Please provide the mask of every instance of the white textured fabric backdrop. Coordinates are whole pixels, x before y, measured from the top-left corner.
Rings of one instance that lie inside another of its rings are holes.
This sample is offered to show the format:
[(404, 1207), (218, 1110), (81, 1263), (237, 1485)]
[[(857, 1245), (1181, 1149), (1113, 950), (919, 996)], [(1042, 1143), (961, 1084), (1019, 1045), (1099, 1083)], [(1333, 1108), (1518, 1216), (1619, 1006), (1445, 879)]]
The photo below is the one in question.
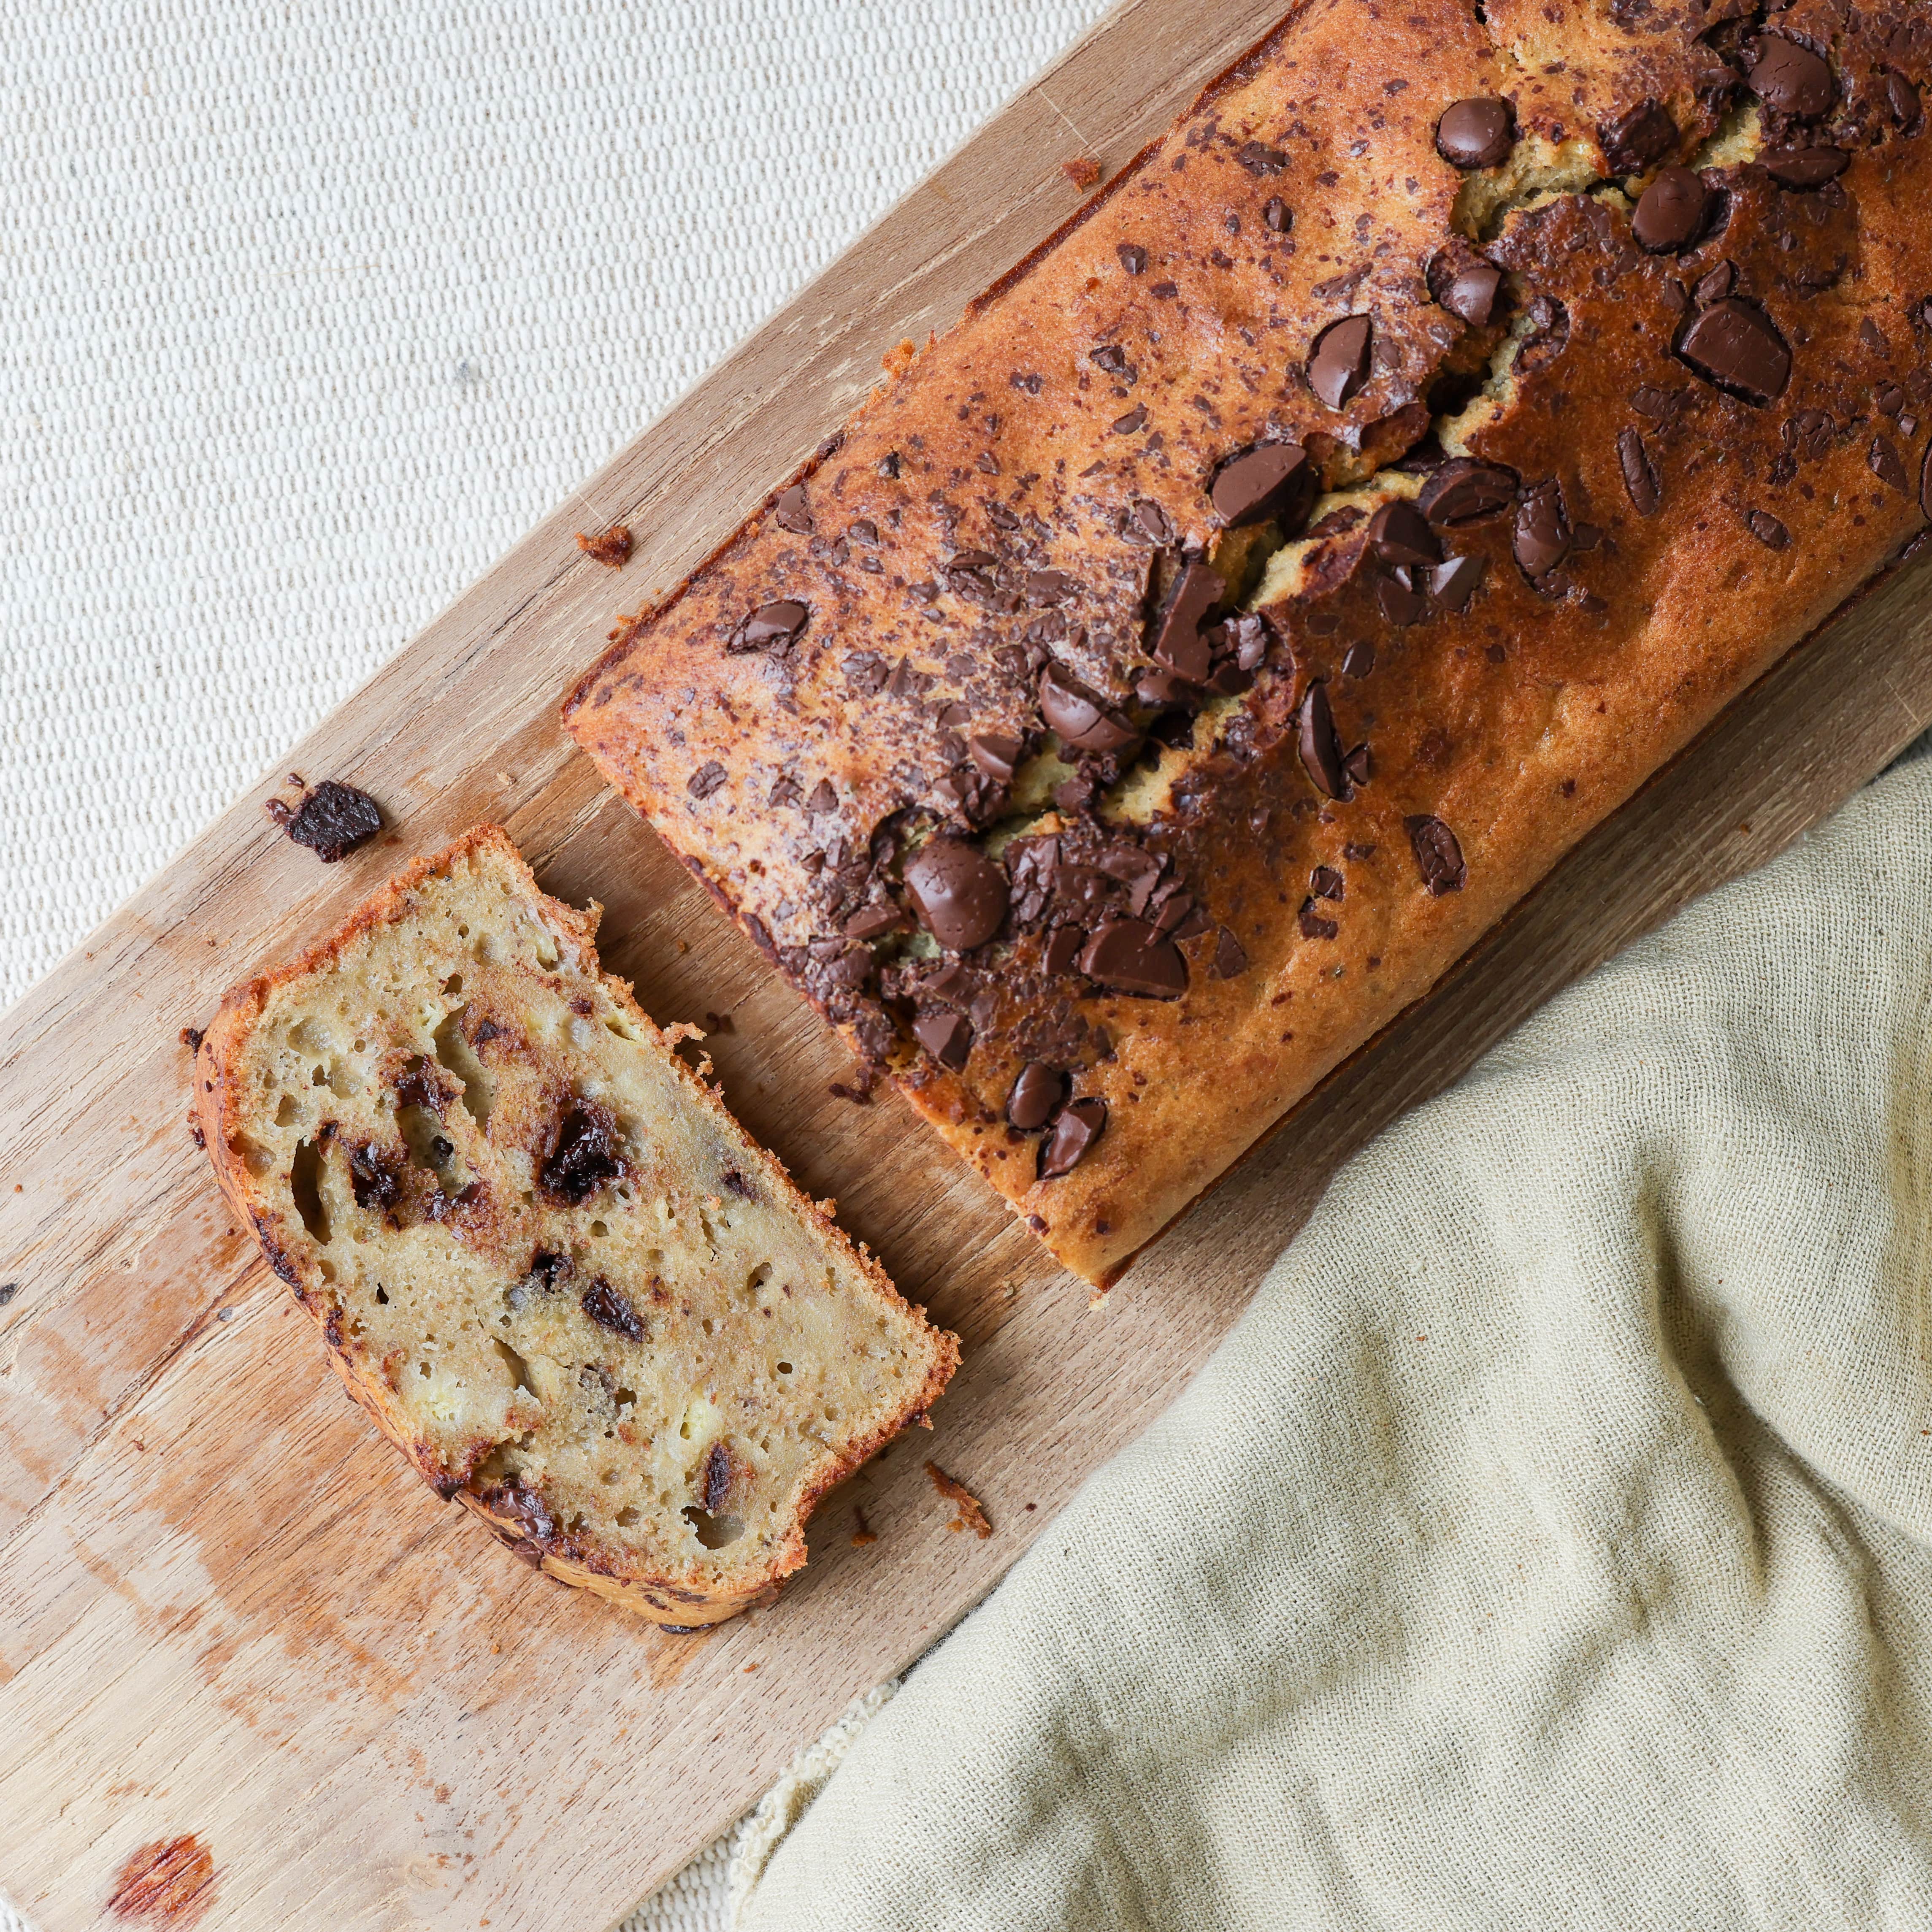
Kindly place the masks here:
[[(1111, 0), (655, 0), (628, 6), (572, 0), (338, 0), (328, 6), (0, 1), (0, 1006), (11, 1001), (461, 589), (1094, 20)], [(710, 1860), (640, 1925), (722, 1925), (723, 1862)]]

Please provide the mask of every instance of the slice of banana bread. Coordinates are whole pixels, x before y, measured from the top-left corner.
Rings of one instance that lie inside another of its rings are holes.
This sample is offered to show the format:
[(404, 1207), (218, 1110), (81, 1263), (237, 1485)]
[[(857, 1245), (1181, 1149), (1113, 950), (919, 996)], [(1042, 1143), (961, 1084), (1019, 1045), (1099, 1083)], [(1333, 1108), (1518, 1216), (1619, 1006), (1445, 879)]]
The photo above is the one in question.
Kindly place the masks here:
[(460, 1499), (531, 1564), (675, 1628), (714, 1623), (768, 1598), (806, 1556), (803, 1527), (819, 1496), (930, 1406), (957, 1365), (957, 1342), (902, 1300), (883, 1272), (742, 1130), (674, 1048), (693, 1029), (657, 1029), (621, 982), (601, 974), (593, 942), (597, 919), (543, 895), (506, 832), (486, 826), (400, 875), (332, 938), (291, 964), (232, 989), (203, 1039), (196, 1062), (196, 1113), (224, 1190), (254, 1228), (270, 1263), (322, 1327), (331, 1360), (352, 1394), (442, 1496)]

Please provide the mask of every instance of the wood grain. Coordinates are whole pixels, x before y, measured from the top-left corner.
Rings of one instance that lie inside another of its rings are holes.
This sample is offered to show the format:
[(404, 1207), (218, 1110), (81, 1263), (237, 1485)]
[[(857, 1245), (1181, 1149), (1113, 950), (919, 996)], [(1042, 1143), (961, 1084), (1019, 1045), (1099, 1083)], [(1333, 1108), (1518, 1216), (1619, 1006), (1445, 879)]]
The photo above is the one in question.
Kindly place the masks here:
[[(1064, 218), (1078, 200), (1059, 164), (1087, 152), (1112, 172), (1270, 20), (1279, 0), (1139, 1), (1113, 16), (473, 589), (0, 1022), (0, 1282), (18, 1285), (0, 1316), (0, 1882), (48, 1932), (96, 1924), (131, 1854), (192, 1834), (214, 1861), (204, 1928), (592, 1927), (612, 1918), (726, 1822), (855, 1694), (914, 1658), (986, 1592), (1096, 1466), (1168, 1403), (1226, 1330), (1340, 1161), (1392, 1117), (1440, 1088), (1538, 1002), (1694, 896), (1778, 850), (1880, 767), (1932, 713), (1926, 566), (1908, 564), (1778, 668), (1584, 847), (1426, 1001), (1340, 1071), (1197, 1212), (1154, 1249), (1100, 1313), (892, 1095), (859, 1108), (828, 1090), (851, 1072), (843, 1052), (567, 745), (554, 706), (616, 616), (670, 584), (844, 416), (895, 340), (937, 326)], [(705, 1636), (666, 1636), (534, 1576), (424, 1487), (343, 1399), (313, 1334), (231, 1222), (184, 1126), (190, 1059), (176, 1036), (256, 963), (321, 934), (391, 869), (485, 816), (506, 821), (553, 892), (605, 902), (604, 956), (660, 1021), (719, 1019), (710, 1042), (732, 1106), (966, 1343), (966, 1364), (926, 1436), (891, 1451), (832, 1498), (814, 1527), (812, 1565), (776, 1606)], [(395, 833), (332, 869), (274, 835), (260, 801), (286, 768), (363, 783), (391, 808)], [(920, 1467), (930, 1454), (983, 1498), (997, 1534), (958, 1535)], [(642, 542), (621, 576), (581, 558), (572, 533), (626, 520)], [(852, 1545), (855, 1505), (879, 1540)]]

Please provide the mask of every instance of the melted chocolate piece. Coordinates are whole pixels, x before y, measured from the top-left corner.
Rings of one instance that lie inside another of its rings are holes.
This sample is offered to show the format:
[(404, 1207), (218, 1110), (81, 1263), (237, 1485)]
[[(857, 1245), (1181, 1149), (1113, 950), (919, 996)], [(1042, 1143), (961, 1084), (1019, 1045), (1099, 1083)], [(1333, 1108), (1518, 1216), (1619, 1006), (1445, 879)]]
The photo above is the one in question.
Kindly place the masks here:
[(1505, 468), (1460, 458), (1442, 466), (1424, 484), (1415, 502), (1421, 513), (1433, 524), (1452, 526), (1470, 523), (1498, 513), (1514, 502), (1518, 484), (1516, 473)]
[(1008, 905), (1008, 888), (1004, 873), (976, 846), (943, 836), (930, 840), (904, 868), (904, 881), (921, 922), (945, 949), (967, 951), (993, 938), (1004, 922)]
[(1687, 167), (1669, 166), (1660, 170), (1640, 198), (1632, 219), (1632, 233), (1641, 248), (1652, 254), (1676, 253), (1690, 244), (1702, 231), (1712, 199), (1700, 177)]
[(1006, 1108), (1006, 1118), (1013, 1126), (1024, 1132), (1033, 1132), (1045, 1126), (1064, 1101), (1069, 1083), (1066, 1072), (1035, 1060), (1024, 1065), (1010, 1092)]
[(1041, 1146), (1038, 1178), (1043, 1180), (1062, 1177), (1076, 1167), (1104, 1132), (1107, 1118), (1106, 1103), (1101, 1099), (1090, 1096), (1070, 1102), (1060, 1114), (1050, 1134)]
[(1816, 118), (1829, 110), (1836, 97), (1836, 86), (1828, 62), (1815, 52), (1781, 34), (1767, 32), (1759, 36), (1754, 46), (1747, 50), (1747, 84), (1769, 108), (1798, 119)]
[(1545, 576), (1563, 562), (1573, 549), (1574, 536), (1566, 516), (1560, 487), (1553, 478), (1536, 484), (1525, 491), (1519, 503), (1512, 538), (1513, 554), (1526, 575), (1533, 579)]
[(1282, 526), (1284, 535), (1292, 538), (1303, 529), (1318, 488), (1318, 477), (1306, 452), (1298, 443), (1264, 443), (1228, 459), (1216, 471), (1209, 494), (1216, 514), (1232, 529), (1272, 519)]
[(640, 1343), (646, 1339), (646, 1326), (628, 1300), (604, 1277), (598, 1275), (584, 1291), (580, 1300), (582, 1310), (596, 1324), (632, 1342)]
[(972, 1025), (961, 1015), (937, 1007), (917, 1015), (910, 1029), (916, 1040), (942, 1066), (955, 1071), (964, 1066), (975, 1034)]
[(776, 502), (773, 518), (781, 527), (795, 534), (809, 536), (814, 530), (814, 522), (808, 506), (806, 490), (802, 484), (794, 484), (780, 494)]
[(1129, 719), (1097, 694), (1091, 692), (1058, 664), (1049, 664), (1042, 674), (1037, 691), (1042, 717), (1067, 748), (1100, 753), (1119, 750), (1136, 742), (1140, 735)]
[(577, 1207), (625, 1172), (624, 1162), (618, 1151), (616, 1120), (609, 1109), (596, 1101), (580, 1100), (572, 1103), (558, 1127), (551, 1150), (539, 1164), (538, 1178), (544, 1192), (566, 1204)]
[(1313, 783), (1329, 798), (1345, 801), (1352, 794), (1344, 767), (1343, 752), (1324, 682), (1318, 680), (1310, 686), (1298, 715), (1298, 743), (1303, 764)]
[(1765, 310), (1747, 298), (1726, 297), (1700, 310), (1683, 331), (1676, 345), (1676, 354), (1697, 374), (1715, 387), (1760, 407), (1780, 396), (1789, 382), (1791, 368), (1790, 349)]
[(792, 598), (769, 602), (752, 612), (741, 622), (726, 646), (728, 652), (734, 656), (765, 650), (782, 654), (789, 649), (804, 629), (810, 614), (806, 604)]
[(1024, 742), (1017, 737), (995, 734), (973, 735), (968, 741), (968, 752), (974, 763), (985, 776), (1002, 784), (1010, 784), (1024, 752)]
[(383, 1211), (394, 1208), (401, 1197), (403, 1157), (386, 1152), (370, 1143), (350, 1150), (349, 1158), (352, 1192), (356, 1206), (366, 1210)]
[(1784, 187), (1801, 190), (1819, 188), (1842, 174), (1849, 164), (1850, 156), (1843, 148), (1822, 146), (1788, 148), (1766, 151), (1758, 157), (1760, 164)]
[(1666, 154), (1676, 143), (1678, 130), (1668, 111), (1656, 99), (1650, 98), (1600, 129), (1600, 140), (1612, 172), (1627, 175), (1640, 172)]
[(1208, 973), (1210, 980), (1222, 980), (1234, 978), (1246, 970), (1250, 963), (1247, 955), (1232, 930), (1223, 926), (1219, 931), (1214, 956)]
[(1459, 842), (1448, 826), (1433, 815), (1420, 814), (1406, 817), (1404, 821), (1423, 884), (1435, 897), (1462, 889), (1466, 880), (1466, 866)]
[(1486, 574), (1486, 561), (1479, 556), (1454, 556), (1430, 568), (1426, 574), (1426, 586), (1430, 596), (1443, 609), (1459, 614), (1466, 610)]
[(1512, 103), (1494, 97), (1459, 100), (1444, 111), (1436, 125), (1436, 144), (1438, 153), (1455, 168), (1467, 171), (1497, 166), (1507, 159), (1515, 142), (1515, 115)]
[(1502, 272), (1490, 263), (1478, 262), (1458, 270), (1444, 286), (1439, 298), (1442, 306), (1474, 328), (1487, 327), (1495, 318), (1503, 283)]
[(1617, 440), (1618, 458), (1631, 506), (1640, 517), (1648, 517), (1654, 512), (1660, 501), (1660, 488), (1657, 473), (1637, 430), (1626, 428), (1619, 432)]
[(1186, 992), (1188, 980), (1186, 962), (1178, 946), (1148, 922), (1135, 919), (1113, 919), (1104, 923), (1080, 954), (1078, 967), (1084, 975), (1111, 989), (1143, 997), (1172, 999)]
[(1190, 562), (1184, 566), (1166, 606), (1156, 625), (1150, 654), (1183, 678), (1198, 684), (1206, 680), (1210, 668), (1210, 650), (1200, 628), (1227, 589), (1224, 578), (1204, 564)]
[(374, 838), (382, 828), (382, 810), (372, 797), (359, 790), (333, 780), (324, 780), (308, 793), (298, 808), (286, 820), (284, 828), (291, 841), (314, 850), (322, 863), (334, 863)]
[(1346, 316), (1325, 328), (1315, 340), (1307, 366), (1307, 380), (1314, 394), (1328, 407), (1338, 410), (1344, 407), (1366, 383), (1371, 364), (1373, 328), (1370, 316), (1359, 314)]

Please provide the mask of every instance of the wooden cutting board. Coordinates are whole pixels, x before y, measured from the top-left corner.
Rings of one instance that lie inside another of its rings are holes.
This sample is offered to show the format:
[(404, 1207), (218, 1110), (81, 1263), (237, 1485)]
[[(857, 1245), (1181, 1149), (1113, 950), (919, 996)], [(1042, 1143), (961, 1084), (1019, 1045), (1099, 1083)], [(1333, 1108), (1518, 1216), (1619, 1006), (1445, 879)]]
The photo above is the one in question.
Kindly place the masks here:
[[(860, 1108), (828, 1090), (851, 1070), (842, 1050), (568, 745), (554, 707), (615, 619), (675, 580), (845, 415), (894, 343), (946, 322), (1078, 204), (1061, 164), (1086, 155), (1111, 174), (1268, 24), (1280, 0), (1135, 0), (1034, 86), (292, 752), (285, 769), (361, 783), (389, 807), (394, 835), (332, 868), (278, 837), (262, 814), (271, 774), (0, 1023), (0, 1883), (47, 1932), (123, 1922), (260, 1929), (498, 1927), (597, 1932), (732, 1819), (854, 1695), (908, 1664), (963, 1614), (1045, 1528), (1082, 1479), (1168, 1404), (1228, 1327), (1340, 1160), (1397, 1113), (1441, 1088), (1538, 1002), (1698, 892), (1764, 860), (1877, 770), (1932, 713), (1925, 568), (1909, 564), (1780, 667), (1583, 848), (1432, 997), (1328, 1082), (1207, 1204), (1142, 1262), (1099, 1312), (892, 1096)], [(776, 1605), (706, 1636), (670, 1636), (531, 1574), (457, 1508), (440, 1505), (344, 1400), (313, 1333), (231, 1221), (184, 1127), (189, 1057), (177, 1039), (237, 976), (320, 935), (393, 868), (484, 817), (506, 820), (553, 892), (604, 902), (605, 957), (661, 1022), (720, 1018), (711, 1042), (730, 1104), (964, 1342), (965, 1364), (928, 1437), (910, 1438), (832, 1496), (814, 1526), (811, 1566)], [(920, 1467), (931, 1454), (984, 1499), (993, 1537), (958, 1534)], [(642, 541), (622, 574), (582, 559), (572, 537), (625, 520)], [(860, 1507), (878, 1540), (850, 1540)]]

